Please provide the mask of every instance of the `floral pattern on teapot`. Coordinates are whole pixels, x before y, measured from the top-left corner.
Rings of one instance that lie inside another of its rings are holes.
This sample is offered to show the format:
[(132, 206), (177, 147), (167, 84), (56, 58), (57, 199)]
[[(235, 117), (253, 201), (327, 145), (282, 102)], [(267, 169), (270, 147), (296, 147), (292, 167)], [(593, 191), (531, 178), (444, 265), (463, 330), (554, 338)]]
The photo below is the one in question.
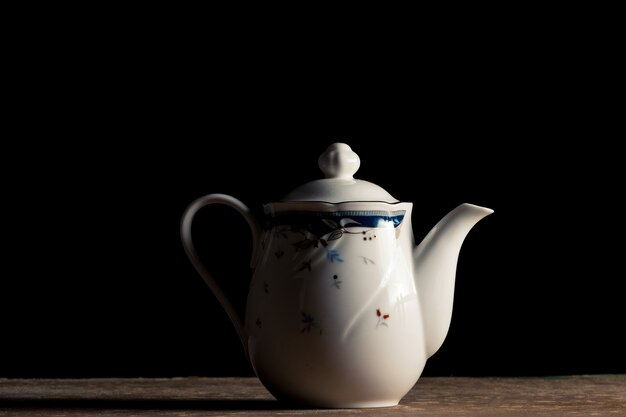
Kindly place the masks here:
[[(362, 284), (363, 280), (380, 279), (376, 273), (362, 275), (351, 273), (354, 263), (366, 267), (384, 266), (385, 262), (378, 260), (380, 249), (371, 245), (379, 240), (379, 235), (389, 242), (398, 240), (406, 210), (352, 211), (318, 212), (288, 211), (270, 214), (267, 219), (264, 237), (260, 244), (266, 256), (262, 264), (269, 262), (284, 273), (278, 274), (279, 278), (271, 274), (264, 275), (257, 291), (254, 279), (251, 285), (250, 292), (258, 291), (267, 297), (271, 295), (274, 287), (278, 286), (283, 292), (287, 280), (312, 280), (318, 284), (320, 276), (327, 276), (326, 291), (342, 291)], [(293, 314), (297, 314), (300, 327), (294, 330), (303, 335), (317, 334), (324, 335), (324, 327), (317, 310), (309, 308), (293, 310)], [(381, 307), (372, 308), (371, 313), (364, 312), (364, 319), (371, 322), (371, 330), (389, 326), (390, 314), (381, 312)], [(349, 254), (344, 253), (341, 243), (348, 238), (358, 246), (364, 245), (361, 250), (351, 250)], [(264, 317), (256, 317), (254, 321), (259, 331), (263, 329)], [(340, 267), (348, 267), (343, 274), (336, 270)], [(343, 327), (347, 330), (348, 322)]]
[[(391, 211), (361, 211), (317, 212), (292, 212), (282, 213), (267, 221), (267, 227), (271, 229), (271, 236), (275, 239), (282, 239), (289, 240), (291, 234), (301, 238), (290, 244), (298, 251), (321, 248), (326, 248), (326, 259), (332, 263), (345, 262), (338, 250), (331, 249), (331, 242), (339, 239), (346, 235), (361, 235), (364, 242), (370, 241), (377, 238), (375, 232), (377, 228), (393, 226), (397, 230), (396, 239), (405, 215), (405, 210)], [(300, 262), (299, 271), (306, 270), (311, 271), (311, 260)], [(274, 253), (275, 259), (281, 259), (285, 254), (284, 249), (280, 246)], [(358, 256), (364, 264), (375, 264), (375, 261), (365, 256)], [(267, 247), (267, 235), (262, 244), (262, 249)]]

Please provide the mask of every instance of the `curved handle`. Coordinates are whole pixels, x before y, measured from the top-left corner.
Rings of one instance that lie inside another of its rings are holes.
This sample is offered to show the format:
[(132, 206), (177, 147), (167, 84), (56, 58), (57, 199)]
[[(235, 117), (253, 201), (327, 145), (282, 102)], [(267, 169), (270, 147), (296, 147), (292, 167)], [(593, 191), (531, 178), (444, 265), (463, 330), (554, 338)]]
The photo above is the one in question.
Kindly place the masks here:
[(257, 245), (261, 232), (261, 228), (248, 207), (238, 199), (224, 194), (211, 194), (199, 198), (190, 204), (185, 211), (182, 217), (181, 224), (181, 237), (182, 243), (190, 261), (209, 287), (227, 314), (235, 328), (242, 343), (246, 356), (248, 356), (247, 344), (242, 320), (234, 308), (217, 283), (200, 260), (193, 244), (191, 229), (193, 219), (198, 211), (205, 206), (212, 204), (222, 204), (230, 207), (234, 209), (244, 217), (251, 229), (253, 242), (252, 261), (256, 257)]

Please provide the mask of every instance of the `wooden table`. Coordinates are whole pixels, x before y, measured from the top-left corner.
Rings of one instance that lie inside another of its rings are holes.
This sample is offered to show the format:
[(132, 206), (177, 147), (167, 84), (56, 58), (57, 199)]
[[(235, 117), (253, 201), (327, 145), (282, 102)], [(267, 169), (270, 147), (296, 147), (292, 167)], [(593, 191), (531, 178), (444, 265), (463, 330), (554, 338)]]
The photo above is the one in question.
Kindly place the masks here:
[(313, 415), (388, 416), (392, 415), (449, 416), (626, 416), (626, 375), (599, 375), (540, 378), (470, 378), (454, 377), (422, 378), (398, 406), (378, 409), (346, 409), (338, 410), (294, 409), (275, 400), (255, 378), (184, 378), (162, 379), (0, 379), (0, 416), (92, 416), (96, 415), (135, 416), (149, 415), (154, 416), (300, 416)]

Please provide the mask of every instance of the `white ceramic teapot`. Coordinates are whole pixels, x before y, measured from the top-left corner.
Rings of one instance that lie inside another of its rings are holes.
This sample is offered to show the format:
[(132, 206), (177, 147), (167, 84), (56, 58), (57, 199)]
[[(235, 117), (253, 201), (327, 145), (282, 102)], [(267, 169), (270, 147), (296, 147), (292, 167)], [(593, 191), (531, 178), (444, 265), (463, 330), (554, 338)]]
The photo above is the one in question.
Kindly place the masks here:
[[(418, 380), (427, 359), (436, 352), (443, 342), (451, 320), (456, 264), (462, 243), (469, 230), (493, 210), (464, 203), (448, 214), (432, 229), (419, 246), (415, 247), (411, 224), (412, 203), (400, 202), (377, 185), (352, 178), (360, 164), (359, 158), (347, 144), (334, 143), (319, 157), (319, 165), (327, 178), (307, 183), (295, 189), (281, 201), (264, 205), (265, 217), (260, 223), (242, 202), (227, 195), (213, 194), (200, 198), (191, 204), (183, 215), (181, 227), (182, 242), (191, 261), (225, 309), (234, 325), (254, 369), (261, 381), (276, 398), (318, 407), (341, 408), (380, 407), (396, 405)], [(253, 244), (252, 266), (254, 271), (249, 288), (245, 318), (243, 322), (199, 259), (192, 243), (191, 228), (193, 217), (200, 208), (215, 203), (228, 205), (241, 213), (251, 227)]]

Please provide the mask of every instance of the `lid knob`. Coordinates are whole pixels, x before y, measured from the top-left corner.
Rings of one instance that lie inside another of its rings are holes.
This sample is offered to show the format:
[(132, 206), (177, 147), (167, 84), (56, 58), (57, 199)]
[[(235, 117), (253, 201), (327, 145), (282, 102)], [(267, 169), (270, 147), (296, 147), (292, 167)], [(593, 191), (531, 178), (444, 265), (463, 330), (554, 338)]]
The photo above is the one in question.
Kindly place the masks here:
[(321, 154), (318, 160), (319, 166), (326, 178), (333, 179), (353, 179), (353, 176), (360, 167), (360, 158), (347, 144), (341, 143), (334, 143), (329, 146), (324, 153)]
[(358, 202), (362, 205), (366, 202), (378, 202), (397, 203), (398, 201), (386, 191), (377, 185), (364, 180), (354, 179), (353, 176), (360, 167), (360, 157), (345, 143), (333, 143), (319, 156), (318, 163), (326, 178), (313, 180), (299, 186), (294, 189), (281, 200), (285, 202), (321, 202), (333, 204), (352, 202)]

